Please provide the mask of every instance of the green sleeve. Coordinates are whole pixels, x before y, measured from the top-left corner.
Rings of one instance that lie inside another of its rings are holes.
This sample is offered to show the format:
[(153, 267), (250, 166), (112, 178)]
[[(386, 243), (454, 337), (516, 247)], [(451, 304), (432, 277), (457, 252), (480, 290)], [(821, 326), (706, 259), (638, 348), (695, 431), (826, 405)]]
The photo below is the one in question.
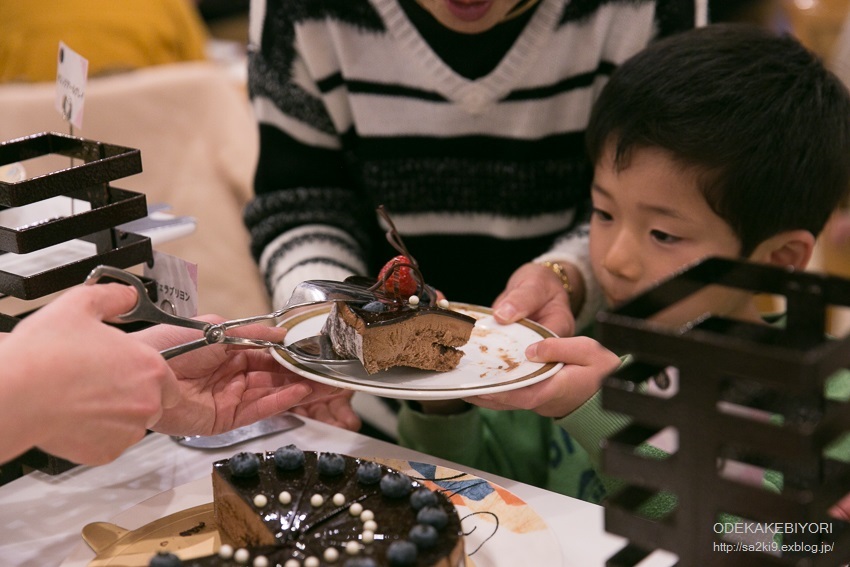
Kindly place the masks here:
[(426, 414), (414, 410), (403, 402), (399, 415), (399, 443), (404, 446), (445, 459), (537, 486), (545, 486), (548, 474), (547, 467), (552, 428), (552, 420), (527, 411), (495, 411), (474, 407), (462, 413), (447, 416)]
[[(601, 404), (601, 392), (597, 392), (594, 396), (567, 416), (557, 421), (558, 425), (565, 429), (588, 453), (609, 495), (615, 494), (624, 486), (624, 482), (619, 479), (603, 474), (601, 470), (601, 453), (602, 441), (626, 427), (632, 419), (625, 415), (604, 410)], [(675, 508), (677, 501), (673, 493), (662, 492), (649, 499), (639, 510), (640, 514), (650, 518), (662, 518)], [(648, 444), (642, 444), (637, 450), (639, 454), (649, 458), (665, 459), (668, 454)]]
[[(623, 481), (603, 474), (600, 470), (602, 441), (622, 430), (631, 422), (631, 418), (623, 414), (607, 411), (602, 408), (601, 392), (597, 392), (593, 397), (567, 416), (557, 421), (558, 425), (566, 430), (588, 453), (593, 464), (597, 469), (608, 493), (613, 494), (623, 487)], [(673, 493), (661, 492), (646, 502), (638, 511), (643, 515), (650, 518), (662, 518), (675, 508), (677, 500)], [(666, 459), (669, 455), (665, 452), (645, 442), (637, 448), (637, 453), (647, 458)], [(766, 489), (777, 492), (781, 490), (782, 482), (781, 474), (769, 470), (765, 472), (763, 482)], [(848, 372), (847, 391), (850, 392), (850, 374)], [(850, 443), (850, 435), (846, 440)]]
[[(843, 369), (831, 376), (827, 381), (825, 385), (825, 397), (832, 401), (847, 403), (850, 399), (850, 371)], [(835, 441), (825, 448), (824, 453), (828, 458), (844, 462), (850, 462), (850, 433), (844, 433)]]
[(557, 420), (556, 424), (564, 429), (587, 451), (594, 466), (599, 468), (601, 453), (601, 442), (608, 437), (625, 428), (632, 421), (629, 417), (622, 414), (606, 411), (602, 408), (601, 399), (601, 392), (598, 392), (566, 417)]

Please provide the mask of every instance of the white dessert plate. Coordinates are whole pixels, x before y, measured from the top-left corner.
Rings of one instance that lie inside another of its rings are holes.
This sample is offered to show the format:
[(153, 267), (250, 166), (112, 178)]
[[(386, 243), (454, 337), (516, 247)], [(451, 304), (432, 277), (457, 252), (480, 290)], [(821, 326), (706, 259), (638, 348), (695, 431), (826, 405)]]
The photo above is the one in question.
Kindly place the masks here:
[[(358, 364), (333, 366), (300, 362), (281, 349), (273, 349), (272, 353), (279, 362), (296, 373), (315, 381), (343, 388), (390, 398), (414, 400), (444, 400), (509, 391), (536, 383), (556, 373), (564, 364), (558, 363), (539, 363), (527, 361), (524, 353), (527, 346), (542, 339), (556, 336), (553, 332), (534, 322), (526, 320), (507, 325), (498, 324), (493, 317), (491, 308), (453, 303), (450, 308), (475, 318), (476, 322), (469, 342), (461, 348), (465, 353), (456, 369), (444, 373), (411, 368), (396, 368), (370, 375)], [(284, 343), (289, 344), (303, 338), (319, 334), (331, 308), (324, 305), (285, 317), (278, 325), (288, 330)]]
[[(479, 477), (449, 468), (413, 461), (386, 459), (376, 459), (380, 462), (404, 472), (434, 489), (441, 490), (450, 496), (458, 511), (465, 536), (466, 567), (490, 567), (498, 565), (535, 565), (558, 567), (563, 565), (563, 555), (556, 535), (532, 507), (506, 489)], [(110, 544), (96, 544), (104, 547), (98, 555), (82, 541), (60, 567), (146, 567), (150, 557), (158, 549), (169, 549), (186, 559), (215, 553), (220, 541), (212, 514), (212, 488), (208, 476), (159, 494), (115, 516), (108, 522), (90, 524), (83, 530), (90, 541), (111, 540)]]

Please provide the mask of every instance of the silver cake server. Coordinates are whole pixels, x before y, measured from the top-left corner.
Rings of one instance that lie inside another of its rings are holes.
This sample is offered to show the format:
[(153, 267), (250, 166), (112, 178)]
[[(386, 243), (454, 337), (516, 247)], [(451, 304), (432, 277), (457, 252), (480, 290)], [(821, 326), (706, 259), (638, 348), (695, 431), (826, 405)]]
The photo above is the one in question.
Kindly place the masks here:
[(336, 352), (328, 335), (322, 334), (307, 337), (289, 344), (280, 345), (276, 347), (286, 352), (293, 358), (302, 362), (332, 366), (337, 365), (360, 364), (360, 360), (356, 358), (347, 358), (340, 355)]
[(215, 449), (227, 447), (246, 441), (269, 435), (294, 429), (304, 425), (304, 421), (292, 414), (285, 413), (221, 434), (209, 436), (172, 436), (172, 439), (182, 446), (200, 449)]

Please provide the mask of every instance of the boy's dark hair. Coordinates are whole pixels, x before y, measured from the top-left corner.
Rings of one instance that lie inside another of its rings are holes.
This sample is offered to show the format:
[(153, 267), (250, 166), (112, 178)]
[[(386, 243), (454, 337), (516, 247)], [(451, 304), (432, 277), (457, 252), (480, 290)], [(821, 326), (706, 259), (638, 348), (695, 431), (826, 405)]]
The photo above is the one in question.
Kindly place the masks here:
[(669, 151), (676, 161), (699, 172), (699, 186), (711, 208), (731, 226), (742, 242), (741, 255), (748, 256), (759, 243), (785, 230), (805, 229), (817, 236), (850, 187), (850, 97), (844, 85), (817, 58), (791, 37), (780, 37), (762, 28), (741, 24), (718, 24), (675, 35), (652, 45), (616, 69), (594, 107), (587, 131), (587, 148), (594, 164), (602, 157), (608, 143), (615, 143), (615, 167), (627, 168), (630, 150), (651, 146)]

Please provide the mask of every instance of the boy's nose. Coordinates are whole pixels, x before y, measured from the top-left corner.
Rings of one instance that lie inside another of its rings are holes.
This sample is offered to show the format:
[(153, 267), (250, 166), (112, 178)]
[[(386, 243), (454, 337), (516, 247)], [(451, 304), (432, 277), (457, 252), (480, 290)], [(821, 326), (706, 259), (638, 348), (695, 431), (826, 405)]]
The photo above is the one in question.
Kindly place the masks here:
[(605, 256), (603, 265), (605, 269), (614, 275), (624, 279), (635, 280), (639, 279), (641, 260), (640, 253), (633, 237), (627, 233), (623, 233), (613, 240)]

